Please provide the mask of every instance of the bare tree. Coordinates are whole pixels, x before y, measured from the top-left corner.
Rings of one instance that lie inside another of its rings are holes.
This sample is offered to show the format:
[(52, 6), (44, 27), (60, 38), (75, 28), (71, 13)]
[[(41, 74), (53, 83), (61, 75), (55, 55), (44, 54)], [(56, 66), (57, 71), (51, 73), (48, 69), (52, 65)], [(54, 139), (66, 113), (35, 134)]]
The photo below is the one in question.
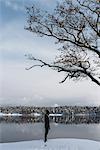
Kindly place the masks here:
[(61, 52), (60, 56), (57, 56), (54, 61), (51, 64), (40, 59), (36, 58), (31, 55), (27, 56), (36, 63), (34, 65), (26, 69), (30, 69), (37, 66), (47, 66), (59, 72), (65, 72), (65, 76), (63, 81), (60, 82), (63, 83), (67, 78), (72, 79), (90, 78), (95, 83), (100, 86), (100, 51), (98, 45), (98, 40), (100, 36), (100, 16), (99, 1), (93, 0), (63, 0), (63, 2), (61, 3), (57, 3), (57, 5), (55, 9), (54, 10), (53, 14), (51, 14), (46, 11), (41, 10), (33, 5), (32, 7), (28, 7), (27, 10), (28, 17), (27, 21), (28, 25), (25, 29), (39, 36), (44, 37), (42, 36), (51, 37), (55, 39), (56, 39), (56, 45), (57, 43), (61, 44), (60, 50)]

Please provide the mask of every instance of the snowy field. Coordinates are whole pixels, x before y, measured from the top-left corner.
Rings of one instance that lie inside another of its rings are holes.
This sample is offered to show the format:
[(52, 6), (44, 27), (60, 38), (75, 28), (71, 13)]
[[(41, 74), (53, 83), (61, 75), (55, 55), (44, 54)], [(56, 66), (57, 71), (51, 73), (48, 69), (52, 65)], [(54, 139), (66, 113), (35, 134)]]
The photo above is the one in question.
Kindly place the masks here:
[(75, 139), (49, 139), (46, 145), (44, 143), (42, 140), (37, 140), (24, 142), (8, 143), (4, 143), (0, 144), (0, 150), (100, 150), (100, 142), (93, 141), (89, 140)]

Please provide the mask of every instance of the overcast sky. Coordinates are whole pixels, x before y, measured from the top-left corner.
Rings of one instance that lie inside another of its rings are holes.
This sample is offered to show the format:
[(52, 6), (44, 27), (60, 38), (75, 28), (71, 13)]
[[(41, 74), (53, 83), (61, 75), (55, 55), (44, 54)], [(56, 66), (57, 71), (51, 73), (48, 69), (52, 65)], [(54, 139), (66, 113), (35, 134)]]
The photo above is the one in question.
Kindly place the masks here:
[(63, 79), (64, 75), (47, 68), (42, 69), (40, 68), (35, 68), (26, 72), (25, 68), (30, 66), (32, 63), (26, 59), (25, 54), (31, 53), (35, 56), (47, 60), (52, 61), (52, 60), (58, 52), (57, 47), (52, 39), (45, 38), (41, 38), (34, 36), (30, 32), (25, 30), (24, 28), (26, 24), (26, 12), (25, 7), (33, 4), (34, 3), (42, 8), (52, 11), (56, 4), (55, 0), (0, 0), (0, 38), (0, 105), (6, 105), (35, 105), (42, 106), (44, 105), (53, 106), (57, 104), (60, 105), (100, 105), (100, 87), (88, 80), (83, 81), (79, 82), (67, 81), (63, 84), (58, 83)]

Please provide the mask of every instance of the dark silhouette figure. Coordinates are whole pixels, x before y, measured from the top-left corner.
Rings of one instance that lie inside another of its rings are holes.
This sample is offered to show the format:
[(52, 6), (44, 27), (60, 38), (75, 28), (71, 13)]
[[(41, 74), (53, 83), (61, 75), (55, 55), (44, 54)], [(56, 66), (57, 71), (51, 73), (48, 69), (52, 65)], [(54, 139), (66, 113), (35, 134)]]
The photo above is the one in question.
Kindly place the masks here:
[(48, 141), (47, 140), (47, 136), (50, 128), (49, 117), (49, 112), (50, 111), (46, 110), (44, 118), (45, 128), (45, 133), (44, 142)]

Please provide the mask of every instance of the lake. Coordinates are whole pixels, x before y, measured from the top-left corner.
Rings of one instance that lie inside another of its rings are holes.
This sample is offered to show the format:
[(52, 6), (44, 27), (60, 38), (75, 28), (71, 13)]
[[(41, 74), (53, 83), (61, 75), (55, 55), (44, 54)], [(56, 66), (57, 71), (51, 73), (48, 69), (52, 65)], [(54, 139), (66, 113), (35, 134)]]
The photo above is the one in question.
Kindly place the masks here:
[[(44, 135), (44, 124), (42, 123), (19, 123), (21, 124), (15, 123), (7, 123), (1, 122), (0, 125), (0, 143), (9, 142), (27, 141), (30, 140), (43, 139)], [(80, 124), (66, 124), (56, 123), (52, 123), (50, 124), (51, 128), (48, 137), (49, 138), (76, 138), (89, 139), (93, 140), (100, 141), (100, 125), (99, 123), (95, 124), (96, 123), (90, 124), (84, 124), (86, 123)]]

